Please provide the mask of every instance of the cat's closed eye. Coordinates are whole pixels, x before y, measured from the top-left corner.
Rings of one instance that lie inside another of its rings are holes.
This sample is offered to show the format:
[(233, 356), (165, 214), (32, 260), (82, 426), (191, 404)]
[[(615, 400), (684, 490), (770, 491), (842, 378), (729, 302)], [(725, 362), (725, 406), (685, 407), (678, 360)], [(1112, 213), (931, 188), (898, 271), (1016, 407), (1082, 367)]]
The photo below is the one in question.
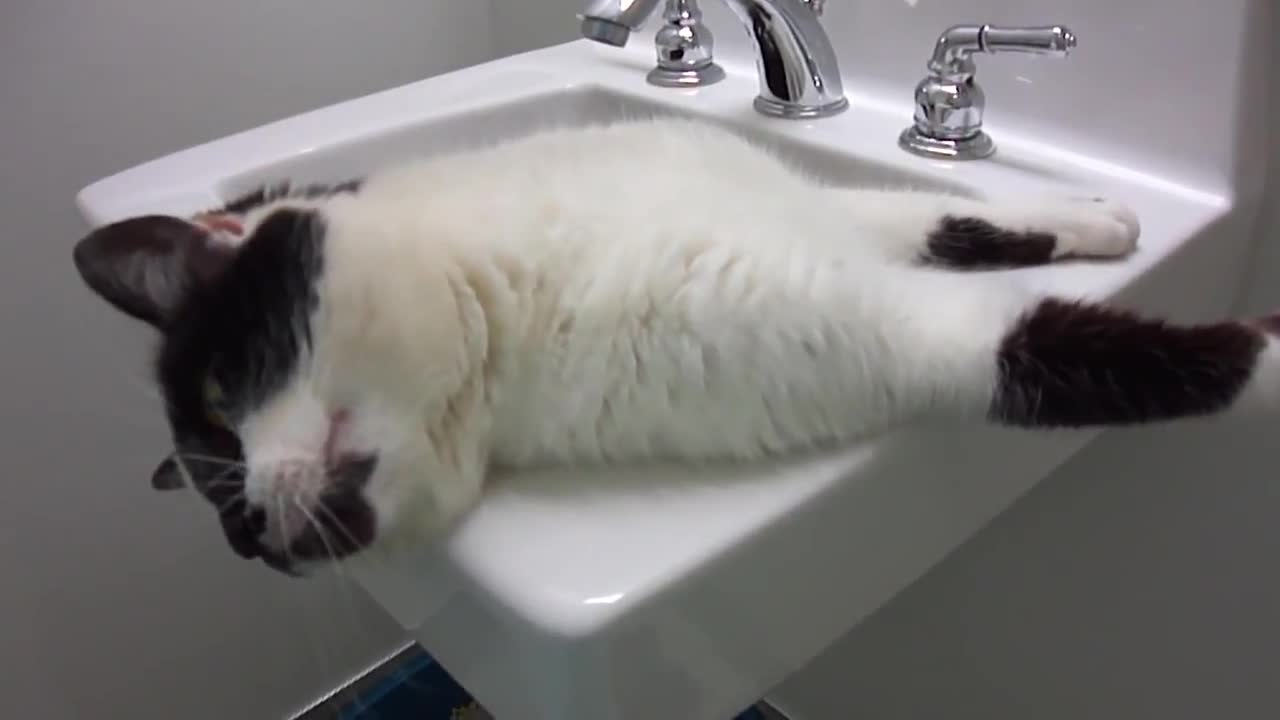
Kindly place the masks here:
[(220, 428), (227, 429), (231, 427), (227, 406), (227, 397), (221, 385), (213, 377), (207, 377), (203, 387), (203, 397), (206, 419), (212, 424)]

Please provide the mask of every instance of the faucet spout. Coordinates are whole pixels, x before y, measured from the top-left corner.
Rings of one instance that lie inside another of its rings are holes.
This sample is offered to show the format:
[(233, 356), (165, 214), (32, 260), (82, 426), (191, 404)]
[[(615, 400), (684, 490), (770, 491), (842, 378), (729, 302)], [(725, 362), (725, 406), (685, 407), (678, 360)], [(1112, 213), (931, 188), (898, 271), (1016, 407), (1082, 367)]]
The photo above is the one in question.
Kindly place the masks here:
[[(755, 108), (764, 115), (787, 118), (815, 118), (838, 114), (848, 106), (834, 49), (819, 20), (824, 0), (723, 0), (748, 33), (755, 58), (759, 82), (759, 93), (754, 102)], [(589, 0), (582, 16), (581, 33), (588, 39), (616, 46), (625, 45), (631, 33), (641, 28), (658, 10), (659, 0)], [(703, 65), (710, 65), (710, 47), (700, 47), (697, 23), (700, 19), (695, 0), (666, 0), (670, 17), (678, 19), (675, 33), (681, 41), (680, 56), (696, 56)]]
[(790, 118), (814, 118), (838, 114), (848, 106), (834, 49), (819, 20), (823, 0), (725, 0), (748, 33), (753, 46), (761, 90), (754, 102), (756, 109), (766, 115)]

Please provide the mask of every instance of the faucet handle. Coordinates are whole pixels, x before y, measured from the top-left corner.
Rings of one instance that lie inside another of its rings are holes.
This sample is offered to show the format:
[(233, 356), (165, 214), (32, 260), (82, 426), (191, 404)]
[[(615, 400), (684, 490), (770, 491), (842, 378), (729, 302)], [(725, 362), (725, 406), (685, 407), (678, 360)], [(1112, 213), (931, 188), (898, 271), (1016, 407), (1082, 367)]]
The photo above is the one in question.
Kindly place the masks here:
[(996, 54), (1013, 52), (1060, 57), (1066, 57), (1077, 45), (1076, 36), (1068, 29), (1059, 25), (1039, 27), (1008, 27), (960, 25), (949, 29), (939, 36), (928, 66), (931, 72), (941, 75), (973, 74), (972, 54)]
[(975, 54), (1022, 53), (1064, 58), (1078, 45), (1075, 33), (1060, 25), (1037, 27), (999, 27), (988, 25), (958, 25), (950, 28), (939, 36), (928, 64), (929, 75), (918, 84), (915, 93), (914, 124), (901, 134), (898, 144), (908, 151), (929, 157), (963, 160), (985, 158), (995, 151), (994, 143), (982, 129), (985, 99), (982, 89), (973, 79), (976, 69), (973, 58)]
[(986, 25), (981, 32), (983, 51), (989, 53), (1018, 52), (1065, 57), (1077, 46), (1077, 39), (1074, 33), (1064, 26), (1058, 25), (1039, 27), (998, 27)]

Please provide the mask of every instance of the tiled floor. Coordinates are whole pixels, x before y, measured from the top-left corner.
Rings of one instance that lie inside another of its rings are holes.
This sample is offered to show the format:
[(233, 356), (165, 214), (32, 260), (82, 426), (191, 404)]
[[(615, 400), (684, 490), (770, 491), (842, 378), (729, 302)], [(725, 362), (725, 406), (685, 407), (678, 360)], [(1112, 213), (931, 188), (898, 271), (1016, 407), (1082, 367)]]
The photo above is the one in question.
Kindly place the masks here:
[[(420, 648), (413, 648), (401, 654), (385, 668), (375, 672), (360, 682), (304, 715), (300, 720), (493, 720), (445, 670)], [(747, 709), (734, 720), (773, 720), (779, 716), (763, 707)]]

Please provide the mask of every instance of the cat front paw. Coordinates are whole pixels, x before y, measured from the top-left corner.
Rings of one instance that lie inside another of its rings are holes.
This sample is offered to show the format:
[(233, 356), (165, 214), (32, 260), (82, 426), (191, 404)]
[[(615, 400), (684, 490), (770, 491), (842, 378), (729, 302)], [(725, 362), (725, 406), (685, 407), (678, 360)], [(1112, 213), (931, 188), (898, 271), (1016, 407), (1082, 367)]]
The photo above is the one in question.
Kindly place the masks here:
[(1137, 214), (1128, 205), (1103, 197), (1073, 197), (1044, 201), (1026, 209), (1020, 219), (1030, 231), (1051, 234), (1055, 239), (1053, 258), (1120, 258), (1131, 254), (1136, 248), (1141, 229)]

